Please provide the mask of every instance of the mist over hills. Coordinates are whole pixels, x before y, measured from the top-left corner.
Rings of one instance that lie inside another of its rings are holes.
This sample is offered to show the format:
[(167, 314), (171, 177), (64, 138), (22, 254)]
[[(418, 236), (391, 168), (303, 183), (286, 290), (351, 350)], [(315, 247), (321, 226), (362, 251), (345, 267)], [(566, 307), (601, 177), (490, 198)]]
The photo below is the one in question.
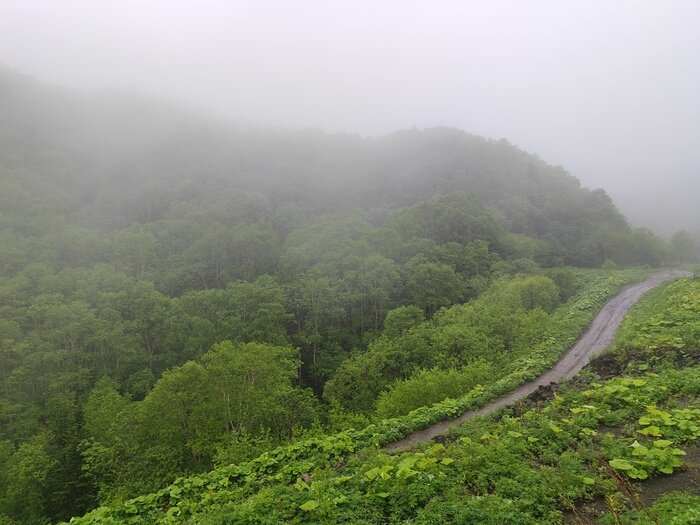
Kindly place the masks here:
[(7, 172), (7, 166), (31, 171), (45, 183), (54, 185), (52, 197), (65, 199), (64, 213), (81, 216), (83, 225), (122, 228), (132, 224), (193, 217), (204, 203), (218, 212), (218, 221), (272, 220), (291, 206), (299, 208), (302, 223), (323, 212), (362, 209), (367, 221), (382, 227), (396, 210), (434, 196), (465, 191), (484, 203), (504, 230), (538, 239), (539, 256), (573, 264), (600, 265), (606, 258), (624, 263), (627, 249), (618, 249), (620, 236), (631, 235), (630, 227), (603, 190), (588, 191), (570, 174), (514, 147), (504, 140), (490, 140), (450, 128), (400, 131), (378, 139), (363, 139), (354, 135), (328, 134), (315, 130), (294, 130), (241, 127), (195, 115), (149, 98), (115, 93), (83, 93), (51, 87), (3, 68), (0, 74), (0, 145), (6, 177), (22, 186), (22, 178)]

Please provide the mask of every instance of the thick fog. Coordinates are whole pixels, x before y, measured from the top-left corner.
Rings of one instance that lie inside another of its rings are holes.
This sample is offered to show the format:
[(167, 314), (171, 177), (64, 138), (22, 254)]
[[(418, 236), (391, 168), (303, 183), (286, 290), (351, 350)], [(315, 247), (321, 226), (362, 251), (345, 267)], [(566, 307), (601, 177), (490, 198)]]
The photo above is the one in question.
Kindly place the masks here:
[(502, 137), (553, 164), (561, 164), (587, 186), (605, 188), (636, 226), (649, 226), (663, 234), (681, 228), (700, 229), (700, 178), (697, 166), (700, 162), (700, 31), (700, 3), (692, 1), (521, 1), (300, 0), (296, 1), (134, 0), (0, 0), (0, 62), (51, 83), (81, 88), (127, 88), (154, 94), (238, 121), (378, 135), (400, 128), (447, 125), (492, 138)]

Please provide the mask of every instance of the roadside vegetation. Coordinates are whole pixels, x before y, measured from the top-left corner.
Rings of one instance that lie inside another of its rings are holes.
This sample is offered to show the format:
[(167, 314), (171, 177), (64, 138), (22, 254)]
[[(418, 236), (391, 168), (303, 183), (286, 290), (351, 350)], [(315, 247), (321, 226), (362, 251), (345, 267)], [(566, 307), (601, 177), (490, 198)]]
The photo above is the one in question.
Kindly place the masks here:
[[(695, 447), (700, 434), (700, 368), (698, 364), (700, 340), (700, 281), (683, 279), (650, 293), (631, 313), (612, 350), (547, 401), (521, 403), (495, 417), (476, 418), (455, 429), (445, 443), (426, 443), (417, 451), (387, 454), (366, 442), (368, 431), (348, 432), (275, 450), (249, 463), (217, 470), (205, 476), (185, 478), (157, 493), (140, 497), (113, 508), (101, 508), (73, 523), (258, 523), (427, 523), (524, 524), (553, 523), (586, 523), (579, 510), (583, 501), (604, 500), (607, 510), (600, 523), (630, 524), (643, 523), (695, 523), (699, 506), (696, 494), (674, 492), (647, 506), (637, 494), (638, 484), (651, 477), (667, 476), (685, 468), (686, 449)], [(600, 377), (617, 373), (621, 376), (601, 381)], [(374, 439), (381, 443), (381, 435), (374, 430)]]

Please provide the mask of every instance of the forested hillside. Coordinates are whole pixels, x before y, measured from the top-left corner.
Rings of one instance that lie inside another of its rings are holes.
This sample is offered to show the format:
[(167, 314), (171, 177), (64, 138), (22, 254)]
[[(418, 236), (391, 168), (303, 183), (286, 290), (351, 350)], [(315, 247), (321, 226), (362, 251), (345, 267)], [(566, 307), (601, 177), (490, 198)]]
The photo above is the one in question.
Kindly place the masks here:
[[(0, 522), (38, 524), (65, 520), (95, 507), (157, 490), (180, 476), (205, 472), (216, 466), (243, 462), (286, 442), (379, 421), (505, 378), (546, 341), (571, 303), (602, 286), (596, 298), (605, 297), (643, 273), (612, 271), (617, 266), (691, 262), (698, 256), (696, 240), (681, 231), (670, 246), (648, 230), (631, 228), (603, 190), (582, 189), (577, 179), (502, 140), (494, 141), (446, 128), (401, 131), (375, 140), (319, 132), (245, 128), (123, 93), (78, 93), (56, 88), (0, 68)], [(571, 267), (606, 268), (608, 273)]]
[[(597, 359), (571, 383), (539, 394), (491, 417), (473, 418), (454, 430), (443, 443), (425, 443), (417, 450), (391, 454), (375, 446), (405, 429), (407, 418), (392, 419), (362, 432), (347, 432), (274, 450), (250, 462), (218, 469), (205, 475), (182, 478), (164, 489), (109, 507), (102, 507), (75, 521), (76, 525), (110, 524), (193, 523), (203, 524), (354, 523), (366, 525), (392, 523), (502, 525), (578, 524), (625, 525), (694, 525), (700, 517), (697, 456), (700, 436), (700, 381), (699, 352), (700, 280), (681, 280), (652, 291), (630, 314), (610, 351)], [(417, 419), (427, 414), (419, 411), (412, 416)]]

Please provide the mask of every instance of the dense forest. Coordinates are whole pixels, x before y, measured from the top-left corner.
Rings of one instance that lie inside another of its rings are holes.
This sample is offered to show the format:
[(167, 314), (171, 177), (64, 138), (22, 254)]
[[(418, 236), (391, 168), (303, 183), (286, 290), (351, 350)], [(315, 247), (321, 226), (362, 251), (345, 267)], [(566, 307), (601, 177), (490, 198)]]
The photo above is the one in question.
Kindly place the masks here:
[(668, 243), (648, 230), (631, 227), (603, 190), (584, 189), (576, 178), (503, 140), (490, 140), (448, 128), (405, 130), (377, 139), (309, 130), (267, 129), (237, 126), (142, 97), (121, 93), (79, 93), (47, 85), (0, 68), (0, 523), (40, 524), (65, 520), (101, 505), (114, 504), (160, 489), (180, 477), (247, 461), (279, 445), (378, 422), (500, 380), (516, 370), (557, 328), (578, 299), (608, 296), (625, 283), (641, 277), (643, 270), (617, 271), (620, 267), (694, 263), (700, 260), (700, 241), (689, 232), (679, 230)]

